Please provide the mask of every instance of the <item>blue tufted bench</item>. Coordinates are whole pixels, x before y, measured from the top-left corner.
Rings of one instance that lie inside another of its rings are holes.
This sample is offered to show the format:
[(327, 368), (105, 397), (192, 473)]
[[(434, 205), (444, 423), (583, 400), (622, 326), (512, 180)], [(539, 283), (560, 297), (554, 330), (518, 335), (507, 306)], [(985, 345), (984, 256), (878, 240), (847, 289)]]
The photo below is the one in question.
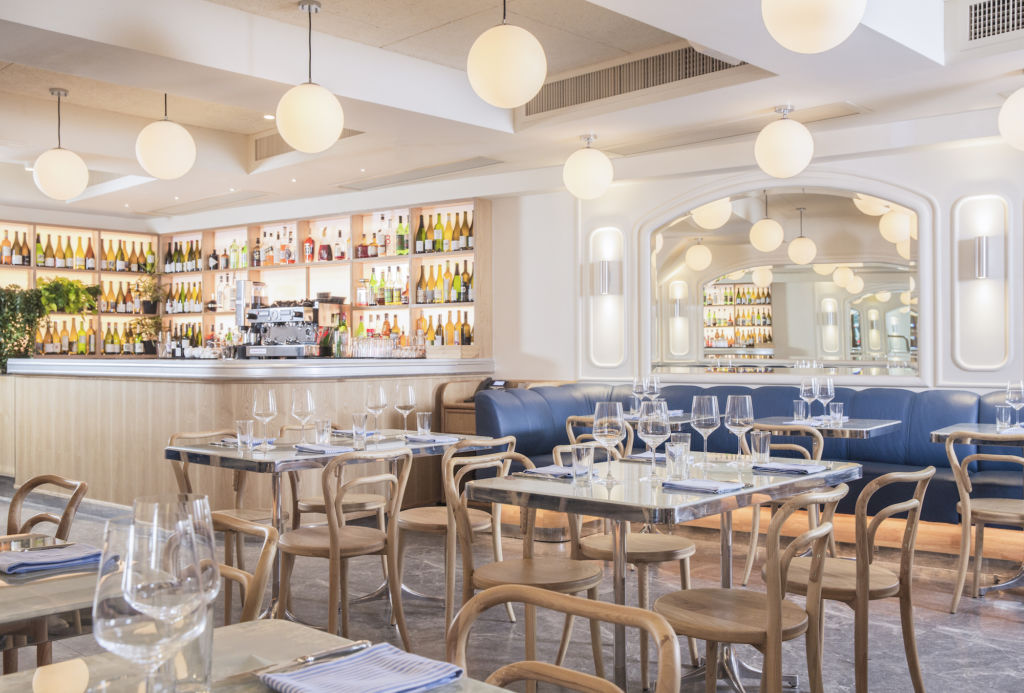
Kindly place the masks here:
[[(960, 390), (931, 390), (919, 392), (896, 388), (836, 389), (835, 401), (844, 402), (846, 414), (854, 418), (898, 419), (905, 423), (892, 434), (864, 440), (825, 439), (824, 459), (852, 461), (863, 465), (863, 478), (851, 483), (851, 492), (841, 503), (838, 511), (852, 514), (860, 489), (871, 480), (889, 472), (933, 466), (938, 470), (928, 489), (921, 519), (958, 524), (956, 485), (942, 445), (929, 442), (930, 431), (961, 422), (992, 422), (995, 418), (994, 406), (1005, 401), (1002, 391), (981, 396)], [(550, 464), (552, 447), (568, 442), (564, 422), (570, 415), (592, 415), (597, 401), (629, 401), (631, 386), (594, 383), (575, 383), (564, 385), (524, 389), (481, 391), (476, 396), (476, 429), (479, 434), (494, 436), (515, 435), (518, 451), (530, 457), (538, 465)], [(718, 396), (723, 412), (727, 395), (752, 395), (755, 417), (792, 416), (792, 401), (798, 398), (797, 387), (771, 386), (767, 387), (666, 385), (661, 393), (671, 408), (689, 411), (693, 395), (705, 394)], [(970, 470), (975, 497), (1024, 498), (1020, 467), (1011, 463), (981, 462)], [(736, 439), (723, 426), (709, 436), (708, 449), (717, 452), (736, 452)], [(896, 501), (887, 495), (887, 486), (873, 496), (869, 513)], [(975, 453), (977, 446), (961, 446), (960, 455)]]

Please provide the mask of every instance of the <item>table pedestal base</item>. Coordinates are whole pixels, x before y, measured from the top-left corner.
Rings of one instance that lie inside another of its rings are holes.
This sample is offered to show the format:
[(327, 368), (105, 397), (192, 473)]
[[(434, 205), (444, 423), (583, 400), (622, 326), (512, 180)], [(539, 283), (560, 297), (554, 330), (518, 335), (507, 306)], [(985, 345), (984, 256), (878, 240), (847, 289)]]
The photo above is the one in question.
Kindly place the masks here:
[(989, 592), (1020, 587), (1024, 587), (1024, 566), (1023, 564), (1017, 574), (1005, 581), (995, 584), (979, 588), (979, 596), (983, 596)]

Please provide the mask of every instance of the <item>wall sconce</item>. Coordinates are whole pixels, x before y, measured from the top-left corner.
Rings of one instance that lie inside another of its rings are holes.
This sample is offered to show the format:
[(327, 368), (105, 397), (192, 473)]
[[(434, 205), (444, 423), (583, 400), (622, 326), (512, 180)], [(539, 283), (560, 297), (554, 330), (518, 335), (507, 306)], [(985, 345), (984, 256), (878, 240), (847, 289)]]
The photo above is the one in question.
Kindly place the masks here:
[(871, 352), (878, 352), (881, 350), (881, 329), (880, 312), (876, 309), (870, 309), (868, 312), (868, 345)]
[(974, 275), (976, 279), (987, 279), (989, 275), (988, 262), (988, 255), (989, 237), (986, 235), (980, 235), (975, 237), (975, 271)]
[(821, 306), (820, 320), (822, 328), (822, 350), (827, 353), (835, 353), (839, 351), (838, 304), (836, 300), (832, 298), (822, 299)]
[(618, 367), (624, 362), (626, 354), (625, 342), (626, 326), (624, 287), (624, 271), (625, 239), (622, 230), (612, 227), (601, 227), (591, 232), (588, 239), (586, 263), (589, 267), (589, 286), (583, 286), (587, 308), (588, 321), (587, 354), (590, 364), (602, 369)]
[(680, 280), (670, 282), (669, 289), (669, 297), (673, 304), (673, 317), (681, 317), (683, 313), (682, 303), (686, 298), (688, 294), (688, 286), (687, 282)]
[(672, 315), (669, 321), (669, 350), (672, 355), (682, 357), (688, 354), (690, 350), (689, 339), (689, 320), (685, 313), (684, 302), (688, 295), (688, 283), (683, 280), (676, 280), (669, 284), (668, 292), (669, 298), (672, 302)]

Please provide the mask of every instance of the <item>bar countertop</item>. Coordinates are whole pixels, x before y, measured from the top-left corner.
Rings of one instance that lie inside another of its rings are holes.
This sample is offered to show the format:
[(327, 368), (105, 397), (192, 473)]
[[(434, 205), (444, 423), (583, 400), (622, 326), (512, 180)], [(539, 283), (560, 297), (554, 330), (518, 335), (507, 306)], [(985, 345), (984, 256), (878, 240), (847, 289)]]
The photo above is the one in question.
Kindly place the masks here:
[(194, 360), (103, 358), (33, 358), (29, 359), (9, 359), (7, 372), (14, 375), (61, 376), (170, 380), (235, 381), (258, 380), (306, 380), (396, 376), (492, 374), (495, 363), (490, 359), (321, 359), (233, 360)]

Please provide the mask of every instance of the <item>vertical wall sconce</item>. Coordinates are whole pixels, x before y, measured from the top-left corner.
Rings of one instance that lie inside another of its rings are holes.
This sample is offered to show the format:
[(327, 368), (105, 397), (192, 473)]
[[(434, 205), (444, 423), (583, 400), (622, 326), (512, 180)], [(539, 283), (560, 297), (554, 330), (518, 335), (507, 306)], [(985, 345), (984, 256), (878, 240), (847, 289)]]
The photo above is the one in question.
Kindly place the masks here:
[(989, 238), (986, 234), (975, 237), (974, 247), (975, 255), (975, 270), (974, 275), (976, 279), (987, 279), (989, 275), (988, 262), (988, 254)]
[(826, 353), (833, 354), (839, 351), (840, 344), (838, 322), (838, 302), (833, 298), (824, 298), (821, 303), (821, 307), (820, 319), (822, 330), (822, 350)]
[(612, 227), (601, 227), (590, 233), (587, 246), (587, 265), (589, 269), (590, 279), (586, 297), (588, 325), (588, 343), (587, 353), (591, 364), (600, 368), (612, 368), (621, 365), (625, 359), (626, 320), (623, 282), (625, 245), (622, 230)]
[(870, 309), (868, 312), (868, 345), (871, 352), (878, 352), (881, 350), (881, 329), (880, 314), (877, 309)]
[(689, 338), (689, 319), (686, 314), (684, 302), (688, 295), (688, 285), (686, 281), (677, 280), (669, 283), (669, 298), (672, 303), (672, 315), (669, 319), (669, 350), (672, 356), (685, 357), (690, 351)]

